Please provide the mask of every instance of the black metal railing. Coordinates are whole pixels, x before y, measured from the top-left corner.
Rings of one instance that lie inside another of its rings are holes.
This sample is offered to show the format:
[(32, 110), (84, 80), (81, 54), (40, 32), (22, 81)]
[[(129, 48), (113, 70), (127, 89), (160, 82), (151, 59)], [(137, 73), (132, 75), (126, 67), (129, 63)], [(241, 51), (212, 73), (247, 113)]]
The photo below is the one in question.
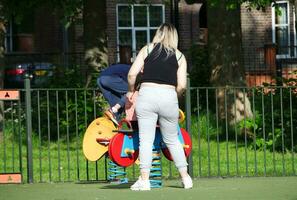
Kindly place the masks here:
[[(297, 145), (297, 103), (297, 86), (272, 86), (270, 87), (230, 87), (226, 88), (212, 87), (193, 87), (188, 89), (186, 104), (186, 109), (187, 122), (181, 125), (187, 127), (191, 135), (193, 144), (193, 151), (188, 160), (190, 173), (195, 177), (272, 176), (296, 176), (297, 161), (295, 157)], [(21, 90), (21, 97), (26, 97), (27, 101), (5, 101), (5, 116), (0, 148), (0, 173), (21, 172), (25, 181), (32, 182), (96, 181), (106, 180), (107, 174), (106, 163), (108, 158), (104, 157), (96, 162), (90, 162), (85, 159), (82, 152), (82, 139), (87, 126), (94, 119), (102, 115), (102, 109), (103, 103), (97, 95), (96, 89), (61, 88), (57, 89), (26, 89)], [(164, 177), (177, 177), (178, 173), (172, 163), (162, 158), (162, 173)], [(138, 173), (137, 166), (133, 166), (126, 169), (129, 178), (135, 179)], [(32, 124), (32, 135), (28, 134), (30, 124)], [(27, 102), (30, 100), (27, 95), (31, 96), (31, 102)], [(31, 121), (29, 111), (32, 115)]]
[(191, 88), (192, 105), (191, 103), (192, 114), (191, 118), (193, 141), (197, 145), (198, 150), (193, 152), (193, 167), (194, 175), (199, 177), (210, 176), (279, 176), (296, 175), (296, 161), (295, 157), (296, 151), (296, 123), (297, 105), (293, 102), (296, 102), (297, 93), (296, 87), (271, 87), (249, 88)]

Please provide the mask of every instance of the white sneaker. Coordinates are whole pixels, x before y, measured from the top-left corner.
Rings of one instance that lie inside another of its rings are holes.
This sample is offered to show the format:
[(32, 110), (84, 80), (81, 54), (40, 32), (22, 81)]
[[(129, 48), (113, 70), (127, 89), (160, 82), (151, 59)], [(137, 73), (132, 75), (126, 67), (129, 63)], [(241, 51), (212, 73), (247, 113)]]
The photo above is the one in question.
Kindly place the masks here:
[(138, 191), (141, 190), (139, 191), (151, 190), (150, 183), (150, 181), (148, 180), (142, 180), (140, 176), (137, 181), (129, 188), (134, 191)]
[(189, 176), (185, 178), (182, 178), (182, 184), (185, 190), (186, 189), (191, 189), (193, 187), (193, 183), (191, 177)]

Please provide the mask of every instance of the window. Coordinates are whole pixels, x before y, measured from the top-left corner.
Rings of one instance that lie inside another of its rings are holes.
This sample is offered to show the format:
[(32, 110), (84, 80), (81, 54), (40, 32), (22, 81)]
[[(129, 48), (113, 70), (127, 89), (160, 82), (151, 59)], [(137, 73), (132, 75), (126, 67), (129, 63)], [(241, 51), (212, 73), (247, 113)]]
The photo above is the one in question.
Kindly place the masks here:
[(272, 34), (273, 43), (277, 44), (277, 53), (278, 57), (284, 57), (289, 56), (290, 52), (289, 53), (290, 39), (290, 31), (289, 10), (289, 3), (286, 1), (280, 1), (276, 2), (277, 10), (273, 4), (272, 8)]
[(117, 7), (117, 49), (121, 45), (128, 45), (132, 47), (133, 55), (135, 57), (137, 52), (141, 49), (141, 47), (145, 45), (151, 41), (154, 35), (156, 30), (160, 24), (164, 23), (165, 19), (164, 12), (164, 5), (158, 4), (147, 5), (141, 4), (130, 5), (124, 4), (118, 4)]

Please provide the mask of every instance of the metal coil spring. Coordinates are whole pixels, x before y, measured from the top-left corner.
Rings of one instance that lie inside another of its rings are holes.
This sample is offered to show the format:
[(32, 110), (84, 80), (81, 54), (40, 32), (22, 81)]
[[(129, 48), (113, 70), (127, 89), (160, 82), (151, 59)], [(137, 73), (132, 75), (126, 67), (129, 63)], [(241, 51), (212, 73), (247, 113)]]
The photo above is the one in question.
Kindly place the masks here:
[(119, 166), (115, 163), (110, 160), (108, 162), (108, 171), (109, 173), (107, 179), (112, 183), (117, 183), (119, 184), (128, 183), (128, 178), (126, 176), (127, 174), (124, 167)]
[(153, 149), (152, 162), (152, 166), (150, 170), (150, 180), (151, 188), (158, 188), (162, 187), (162, 174), (161, 161), (161, 157), (160, 150)]

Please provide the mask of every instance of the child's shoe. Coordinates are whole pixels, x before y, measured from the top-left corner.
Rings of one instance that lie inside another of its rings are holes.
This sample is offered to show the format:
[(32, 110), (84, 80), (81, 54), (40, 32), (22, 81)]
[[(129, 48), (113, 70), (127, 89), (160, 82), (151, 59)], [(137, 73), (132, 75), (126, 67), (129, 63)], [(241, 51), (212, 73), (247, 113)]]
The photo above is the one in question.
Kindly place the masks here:
[(116, 116), (112, 110), (110, 109), (108, 109), (108, 110), (104, 112), (104, 115), (108, 118), (114, 123), (118, 126), (119, 124), (116, 118)]

